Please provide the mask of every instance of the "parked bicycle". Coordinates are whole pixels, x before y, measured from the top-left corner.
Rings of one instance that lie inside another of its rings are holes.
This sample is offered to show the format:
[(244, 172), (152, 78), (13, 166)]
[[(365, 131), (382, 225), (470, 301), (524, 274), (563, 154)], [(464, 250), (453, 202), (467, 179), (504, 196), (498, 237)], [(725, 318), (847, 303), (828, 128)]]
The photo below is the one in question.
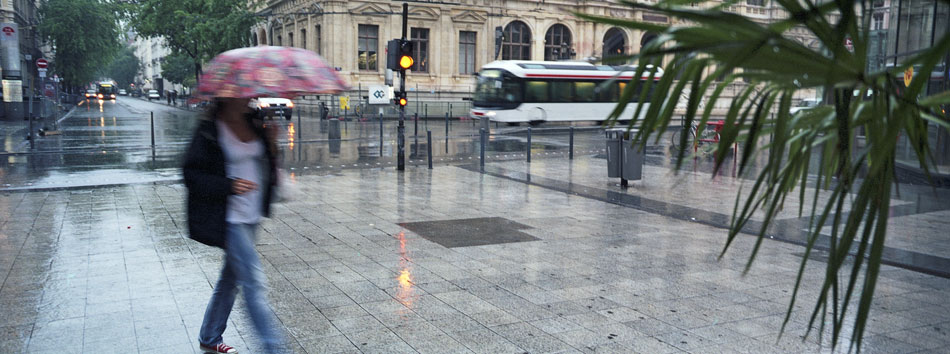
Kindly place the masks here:
[(702, 135), (697, 138), (698, 130), (698, 123), (694, 123), (689, 128), (685, 128), (673, 132), (671, 139), (671, 145), (674, 151), (678, 153), (683, 145), (681, 145), (682, 134), (688, 134), (686, 147), (692, 148), (694, 152), (702, 145), (708, 143), (718, 143), (720, 140), (720, 132), (724, 125), (724, 121), (721, 120), (707, 122), (706, 128), (702, 130)]

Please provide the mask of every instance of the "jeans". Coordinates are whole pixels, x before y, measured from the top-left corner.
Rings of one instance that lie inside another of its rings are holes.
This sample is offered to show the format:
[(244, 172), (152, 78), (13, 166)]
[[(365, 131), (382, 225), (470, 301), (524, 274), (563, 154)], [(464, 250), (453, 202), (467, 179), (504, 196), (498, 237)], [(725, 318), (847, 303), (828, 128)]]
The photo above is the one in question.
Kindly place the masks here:
[(268, 352), (277, 352), (283, 344), (282, 336), (275, 326), (276, 322), (266, 297), (266, 280), (254, 244), (256, 224), (236, 224), (228, 223), (226, 233), (226, 246), (225, 263), (219, 280), (215, 287), (205, 313), (203, 323), (200, 329), (199, 340), (201, 344), (212, 346), (222, 342), (222, 336), (234, 303), (238, 285), (242, 289), (252, 322)]

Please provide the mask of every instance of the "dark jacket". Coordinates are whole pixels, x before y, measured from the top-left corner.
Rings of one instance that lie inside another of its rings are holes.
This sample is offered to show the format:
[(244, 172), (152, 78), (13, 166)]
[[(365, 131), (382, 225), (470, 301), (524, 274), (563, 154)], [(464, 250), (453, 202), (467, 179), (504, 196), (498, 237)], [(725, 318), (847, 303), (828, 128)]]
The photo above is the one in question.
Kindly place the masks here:
[[(184, 179), (187, 190), (187, 209), (189, 237), (197, 241), (207, 245), (225, 248), (227, 198), (232, 192), (232, 180), (227, 177), (223, 150), (218, 140), (218, 132), (215, 122), (209, 118), (205, 118), (199, 123), (185, 156), (183, 170)], [(269, 163), (270, 176), (265, 176), (262, 211), (262, 215), (266, 217), (270, 215), (270, 205), (277, 180), (277, 174), (274, 145), (266, 135), (263, 128), (253, 123), (255, 133), (265, 142), (265, 154)]]

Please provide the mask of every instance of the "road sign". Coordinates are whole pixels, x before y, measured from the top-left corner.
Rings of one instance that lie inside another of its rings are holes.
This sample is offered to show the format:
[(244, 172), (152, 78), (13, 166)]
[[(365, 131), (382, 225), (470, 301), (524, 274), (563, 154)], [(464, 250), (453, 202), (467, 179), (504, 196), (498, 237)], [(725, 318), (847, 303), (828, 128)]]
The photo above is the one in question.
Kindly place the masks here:
[(8, 25), (4, 25), (0, 31), (1, 33), (2, 31), (2, 38), (5, 40), (9, 39), (12, 40), (16, 35), (16, 29), (12, 26)]
[(349, 101), (350, 100), (349, 96), (341, 96), (339, 97), (340, 109), (345, 110), (350, 110)]
[(909, 86), (911, 83), (913, 78), (914, 72), (913, 68), (911, 65), (904, 73), (904, 80), (905, 86)]
[(369, 87), (369, 104), (389, 104), (392, 97), (392, 87), (383, 85), (375, 85)]
[(45, 78), (47, 75), (47, 69), (38, 69), (38, 77), (43, 78)]
[(48, 68), (48, 62), (47, 60), (43, 58), (40, 58), (36, 60), (36, 64), (37, 68), (41, 69), (45, 69)]
[(854, 52), (854, 48), (852, 39), (849, 37), (848, 36), (845, 40), (845, 45), (846, 49), (850, 52)]

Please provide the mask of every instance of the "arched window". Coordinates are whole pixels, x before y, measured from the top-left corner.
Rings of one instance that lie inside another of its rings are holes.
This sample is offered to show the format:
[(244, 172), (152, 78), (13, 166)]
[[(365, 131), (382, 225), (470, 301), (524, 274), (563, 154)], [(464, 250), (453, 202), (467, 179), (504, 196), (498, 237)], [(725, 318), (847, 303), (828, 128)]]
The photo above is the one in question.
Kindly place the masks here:
[(261, 29), (258, 34), (259, 43), (262, 45), (268, 45), (267, 41), (267, 37), (266, 32), (262, 29)]
[(252, 33), (252, 46), (257, 46), (258, 44), (258, 37), (256, 32), (254, 33)]
[(658, 36), (656, 33), (648, 32), (643, 35), (641, 39), (640, 47), (641, 49), (651, 42), (655, 40)]
[(544, 61), (552, 61), (566, 59), (570, 59), (572, 56), (572, 37), (570, 31), (565, 25), (559, 24), (555, 24), (549, 28), (545, 36), (545, 44)]
[(612, 28), (607, 31), (603, 39), (603, 58), (609, 58), (609, 57), (625, 55), (627, 42), (626, 34), (620, 29), (616, 28)]
[(502, 60), (531, 60), (531, 31), (525, 23), (518, 21), (513, 21), (504, 28), (504, 38), (502, 42)]

